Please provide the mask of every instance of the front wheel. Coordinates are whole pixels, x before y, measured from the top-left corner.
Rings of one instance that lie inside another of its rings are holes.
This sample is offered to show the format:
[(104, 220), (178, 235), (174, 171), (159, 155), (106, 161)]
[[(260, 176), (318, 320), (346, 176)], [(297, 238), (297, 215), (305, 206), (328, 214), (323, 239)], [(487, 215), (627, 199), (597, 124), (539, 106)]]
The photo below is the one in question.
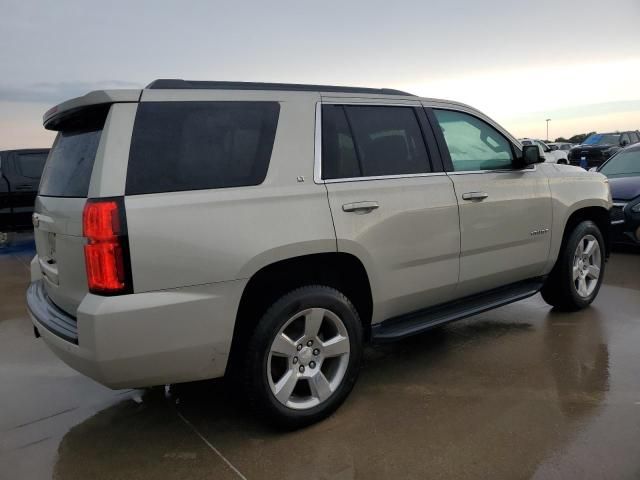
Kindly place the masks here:
[(603, 279), (605, 264), (605, 248), (603, 236), (596, 224), (591, 221), (583, 221), (576, 226), (570, 234), (549, 277), (546, 282), (541, 292), (544, 300), (551, 305), (561, 310), (574, 311), (582, 309), (591, 304), (597, 295)]
[(285, 295), (276, 301), (260, 320), (247, 346), (244, 364), (244, 386), (248, 397), (255, 408), (263, 415), (265, 420), (283, 428), (299, 428), (318, 421), (332, 413), (345, 399), (351, 390), (357, 378), (362, 354), (362, 326), (356, 309), (344, 294), (328, 286), (313, 285), (300, 288)]

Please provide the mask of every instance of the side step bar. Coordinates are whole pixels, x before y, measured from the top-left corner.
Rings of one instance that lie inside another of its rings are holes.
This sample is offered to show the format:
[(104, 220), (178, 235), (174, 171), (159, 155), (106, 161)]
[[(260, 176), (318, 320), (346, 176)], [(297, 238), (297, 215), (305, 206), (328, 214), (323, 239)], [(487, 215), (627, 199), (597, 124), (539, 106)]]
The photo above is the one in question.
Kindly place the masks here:
[(511, 303), (530, 297), (539, 292), (543, 285), (545, 278), (535, 278), (485, 292), (450, 302), (389, 319), (372, 326), (371, 339), (373, 343), (382, 343), (397, 340), (420, 333), (439, 325), (471, 316)]

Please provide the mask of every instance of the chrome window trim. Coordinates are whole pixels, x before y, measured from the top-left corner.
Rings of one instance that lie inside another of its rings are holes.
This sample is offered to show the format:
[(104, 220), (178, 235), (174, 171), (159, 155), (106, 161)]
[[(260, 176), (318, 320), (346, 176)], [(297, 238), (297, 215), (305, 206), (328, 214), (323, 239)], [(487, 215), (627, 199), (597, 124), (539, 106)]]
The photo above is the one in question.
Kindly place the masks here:
[[(416, 101), (415, 105), (407, 103), (403, 104), (378, 102), (367, 101), (361, 102), (341, 102), (336, 100), (326, 101), (316, 101), (315, 114), (314, 162), (314, 183), (319, 184), (324, 184), (363, 181), (384, 180), (407, 178), (415, 178), (435, 176), (458, 175), (497, 173), (528, 172), (537, 170), (537, 165), (523, 169), (472, 170), (468, 171), (434, 172), (429, 172), (413, 174), (401, 174), (395, 175), (352, 177), (348, 178), (326, 179), (322, 179), (322, 105), (344, 105), (367, 106), (390, 106), (416, 108), (425, 108), (421, 101)], [(489, 122), (499, 133), (503, 134), (502, 130)], [(457, 110), (453, 107), (448, 110), (459, 111), (463, 113), (469, 113), (462, 110)], [(507, 135), (507, 140), (510, 140)]]
[(506, 169), (484, 170), (455, 171), (447, 172), (448, 175), (457, 175), (476, 174), (481, 173), (479, 174), (492, 173), (506, 173), (523, 172), (521, 173), (533, 172), (537, 170), (537, 164), (529, 167), (521, 169)]
[(322, 179), (321, 166), (322, 144), (321, 132), (322, 128), (322, 102), (316, 102), (315, 121), (315, 129), (314, 152), (314, 183), (318, 184), (322, 184), (326, 182)]
[(415, 178), (437, 176), (446, 176), (446, 172), (432, 172), (430, 173), (408, 174), (391, 175), (379, 176), (357, 177), (345, 178), (333, 179), (329, 179), (323, 180), (323, 183), (329, 184), (332, 183), (338, 183), (349, 182), (364, 181), (385, 180), (394, 179)]

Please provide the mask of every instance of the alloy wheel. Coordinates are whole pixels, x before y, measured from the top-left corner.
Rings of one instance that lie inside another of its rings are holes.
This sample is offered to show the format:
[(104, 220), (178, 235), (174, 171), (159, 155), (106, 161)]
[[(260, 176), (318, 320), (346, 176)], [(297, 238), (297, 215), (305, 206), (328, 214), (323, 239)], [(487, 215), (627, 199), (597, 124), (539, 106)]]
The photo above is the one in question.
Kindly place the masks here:
[(349, 363), (350, 343), (348, 332), (342, 320), (333, 312), (324, 308), (310, 308), (302, 311), (288, 319), (276, 335), (269, 350), (267, 364), (267, 375), (271, 392), (280, 403), (292, 409), (303, 410), (312, 408), (328, 400), (340, 385), (345, 375)]

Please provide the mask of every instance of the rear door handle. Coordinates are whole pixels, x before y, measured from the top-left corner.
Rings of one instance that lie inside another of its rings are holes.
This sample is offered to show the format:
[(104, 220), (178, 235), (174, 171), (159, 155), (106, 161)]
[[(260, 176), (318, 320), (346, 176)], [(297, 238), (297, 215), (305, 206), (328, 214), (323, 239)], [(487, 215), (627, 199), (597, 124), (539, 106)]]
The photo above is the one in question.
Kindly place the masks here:
[(20, 184), (22, 185), (18, 185), (14, 188), (17, 190), (34, 190), (33, 186), (30, 184)]
[(468, 200), (472, 201), (474, 200), (481, 201), (487, 198), (488, 194), (484, 192), (469, 192), (462, 194), (463, 201), (464, 200)]
[(368, 213), (375, 209), (379, 208), (379, 204), (374, 201), (361, 201), (363, 202), (358, 202), (343, 204), (342, 208), (344, 212), (351, 212), (363, 214)]

